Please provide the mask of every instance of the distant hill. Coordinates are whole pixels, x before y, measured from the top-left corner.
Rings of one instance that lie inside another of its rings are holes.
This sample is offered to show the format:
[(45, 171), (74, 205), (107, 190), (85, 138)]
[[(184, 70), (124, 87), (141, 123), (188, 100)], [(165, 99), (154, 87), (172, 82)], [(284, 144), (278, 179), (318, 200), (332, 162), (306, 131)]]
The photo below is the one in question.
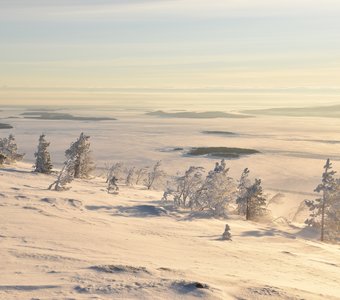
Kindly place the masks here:
[(159, 110), (158, 111), (150, 112), (146, 113), (146, 115), (155, 116), (166, 118), (183, 118), (202, 119), (223, 118), (249, 118), (253, 116), (250, 116), (239, 114), (237, 114), (227, 113), (219, 111), (197, 112), (174, 112), (172, 113)]
[(194, 156), (202, 156), (206, 155), (217, 158), (240, 158), (241, 156), (248, 155), (256, 154), (260, 153), (259, 151), (252, 149), (239, 148), (219, 147), (198, 147), (196, 148), (192, 148), (187, 154), (187, 155)]
[(282, 116), (305, 117), (323, 117), (336, 118), (340, 118), (340, 105), (335, 105), (331, 106), (321, 106), (311, 107), (289, 108), (273, 108), (269, 109), (249, 110), (245, 110), (241, 112), (247, 114), (262, 115)]
[(0, 129), (10, 129), (14, 127), (9, 124), (1, 123), (0, 124)]
[(54, 120), (64, 120), (85, 121), (101, 121), (112, 120), (116, 120), (115, 118), (103, 117), (88, 117), (74, 116), (70, 114), (66, 113), (60, 113), (40, 112), (27, 112), (20, 114), (22, 115), (27, 119), (33, 119)]

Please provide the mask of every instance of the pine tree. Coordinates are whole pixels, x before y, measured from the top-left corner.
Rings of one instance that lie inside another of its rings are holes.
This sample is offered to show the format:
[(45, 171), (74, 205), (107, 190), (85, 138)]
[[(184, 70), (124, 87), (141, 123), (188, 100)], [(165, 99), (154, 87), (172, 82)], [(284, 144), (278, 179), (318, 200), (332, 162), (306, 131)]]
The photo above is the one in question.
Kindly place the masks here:
[(92, 159), (90, 148), (90, 144), (89, 140), (90, 136), (87, 136), (83, 133), (81, 133), (79, 138), (74, 142), (71, 145), (69, 149), (65, 151), (65, 156), (66, 154), (67, 159), (73, 161), (74, 171), (74, 178), (88, 178), (90, 174), (94, 169), (94, 163)]
[(24, 155), (25, 154), (20, 154), (19, 155), (17, 146), (14, 135), (11, 134), (7, 137), (9, 138), (1, 138), (0, 141), (0, 153), (4, 156), (6, 157), (5, 162), (9, 164), (23, 159)]
[(246, 204), (246, 220), (255, 220), (260, 217), (264, 215), (266, 208), (265, 210), (266, 203), (266, 199), (263, 194), (263, 190), (261, 184), (261, 180), (259, 179), (255, 179), (255, 183), (252, 185), (247, 189)]
[(51, 171), (53, 167), (51, 161), (50, 154), (47, 149), (49, 147), (50, 143), (45, 140), (45, 136), (43, 133), (39, 138), (39, 142), (37, 152), (34, 154), (36, 158), (36, 162), (34, 167), (34, 171), (39, 173), (43, 173), (47, 174), (51, 173)]
[(334, 176), (336, 172), (332, 170), (332, 164), (329, 159), (327, 159), (322, 176), (322, 180), (320, 184), (316, 187), (315, 192), (321, 193), (321, 197), (314, 200), (308, 200), (305, 202), (310, 211), (311, 211), (310, 218), (305, 221), (308, 226), (312, 226), (320, 229), (320, 240), (323, 241), (325, 240), (325, 235), (328, 234), (329, 227), (327, 226), (331, 222), (335, 220), (335, 225), (339, 220), (336, 223), (336, 220), (339, 216), (339, 190), (338, 183), (340, 182), (335, 180)]

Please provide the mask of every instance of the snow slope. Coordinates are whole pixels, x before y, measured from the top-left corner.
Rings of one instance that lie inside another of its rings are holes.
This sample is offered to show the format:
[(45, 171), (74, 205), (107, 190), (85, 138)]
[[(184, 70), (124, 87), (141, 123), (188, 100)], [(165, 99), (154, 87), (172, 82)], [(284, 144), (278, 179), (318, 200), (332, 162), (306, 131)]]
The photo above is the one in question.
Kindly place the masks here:
[[(233, 216), (228, 221), (205, 218), (193, 218), (190, 213), (173, 211), (170, 206), (160, 203), (161, 192), (146, 190), (142, 187), (130, 188), (123, 186), (119, 195), (107, 195), (105, 181), (100, 178), (84, 181), (74, 181), (71, 190), (63, 192), (48, 191), (47, 187), (54, 179), (54, 175), (33, 174), (29, 165), (22, 164), (0, 169), (0, 299), (216, 299), (340, 299), (340, 245), (331, 245), (318, 242), (312, 234), (297, 225), (281, 224), (261, 224), (245, 221)], [(233, 241), (221, 241), (220, 237), (227, 222), (231, 226)]]

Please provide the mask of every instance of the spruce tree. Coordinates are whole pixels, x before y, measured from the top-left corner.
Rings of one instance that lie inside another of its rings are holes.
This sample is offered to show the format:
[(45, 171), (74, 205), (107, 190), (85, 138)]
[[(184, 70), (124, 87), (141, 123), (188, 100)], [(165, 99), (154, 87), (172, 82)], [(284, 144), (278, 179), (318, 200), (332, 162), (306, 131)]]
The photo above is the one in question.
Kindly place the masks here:
[(238, 213), (242, 215), (246, 215), (247, 205), (247, 197), (248, 189), (251, 185), (251, 183), (249, 179), (249, 174), (250, 172), (248, 168), (245, 168), (243, 172), (239, 181), (238, 190), (238, 195), (236, 201)]
[(263, 194), (263, 190), (261, 184), (261, 179), (255, 179), (255, 183), (252, 185), (247, 189), (246, 204), (246, 220), (255, 220), (260, 217), (264, 215), (265, 211), (266, 203), (266, 199)]
[(332, 220), (338, 216), (339, 204), (339, 194), (337, 185), (337, 181), (335, 180), (334, 176), (336, 172), (332, 170), (332, 164), (329, 159), (327, 159), (322, 176), (322, 180), (320, 184), (316, 187), (315, 192), (321, 193), (321, 197), (314, 200), (308, 200), (305, 202), (310, 211), (310, 218), (305, 221), (308, 226), (312, 226), (320, 229), (320, 240), (323, 241), (325, 240), (325, 234), (328, 234), (328, 225)]
[(39, 142), (37, 152), (34, 154), (36, 158), (36, 162), (34, 167), (34, 171), (39, 173), (43, 173), (47, 174), (51, 173), (51, 171), (53, 167), (51, 161), (50, 154), (47, 149), (49, 147), (50, 143), (45, 140), (45, 136), (43, 133), (39, 138)]

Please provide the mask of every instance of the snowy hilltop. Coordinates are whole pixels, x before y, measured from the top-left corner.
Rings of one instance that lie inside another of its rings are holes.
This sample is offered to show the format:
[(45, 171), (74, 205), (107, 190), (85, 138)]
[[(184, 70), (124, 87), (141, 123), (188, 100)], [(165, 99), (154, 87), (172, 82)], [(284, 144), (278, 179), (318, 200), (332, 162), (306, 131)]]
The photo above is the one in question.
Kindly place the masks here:
[(140, 185), (130, 186), (125, 183), (119, 183), (119, 193), (108, 193), (105, 178), (97, 177), (73, 180), (71, 189), (63, 191), (47, 190), (48, 186), (56, 179), (57, 175), (32, 172), (32, 166), (19, 162), (15, 165), (4, 165), (0, 171), (1, 184), (0, 201), (0, 250), (1, 254), (0, 299), (224, 299), (339, 299), (340, 271), (340, 254), (338, 245), (322, 243), (318, 241), (319, 236), (315, 236), (303, 226), (282, 221), (257, 223), (232, 214), (227, 219), (212, 217), (185, 209), (175, 209), (172, 200), (161, 200), (164, 192), (152, 190)]

